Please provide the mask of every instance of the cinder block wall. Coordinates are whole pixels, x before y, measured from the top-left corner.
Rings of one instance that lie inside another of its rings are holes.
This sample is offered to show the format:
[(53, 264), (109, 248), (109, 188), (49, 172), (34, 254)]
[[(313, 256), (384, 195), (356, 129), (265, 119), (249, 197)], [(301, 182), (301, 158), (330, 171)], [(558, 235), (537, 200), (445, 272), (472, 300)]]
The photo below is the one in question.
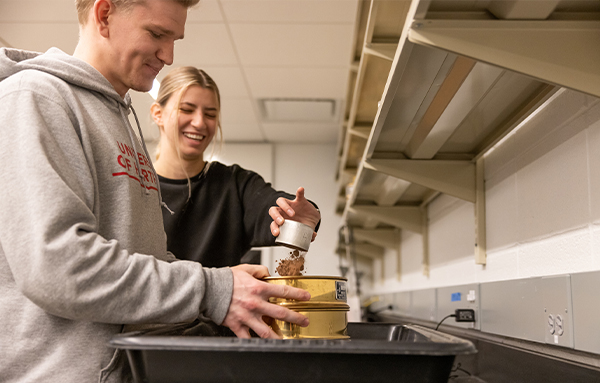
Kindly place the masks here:
[(600, 99), (567, 90), (561, 90), (546, 107), (489, 153), (485, 159), (487, 247), (487, 266), (474, 265), (474, 205), (443, 194), (433, 201), (428, 208), (430, 277), (423, 276), (421, 262), (423, 245), (421, 235), (406, 231), (402, 231), (401, 258), (401, 279), (396, 276), (397, 251), (387, 250), (383, 267), (376, 262), (372, 273), (367, 273), (369, 293), (374, 294), (474, 283), (600, 270)]

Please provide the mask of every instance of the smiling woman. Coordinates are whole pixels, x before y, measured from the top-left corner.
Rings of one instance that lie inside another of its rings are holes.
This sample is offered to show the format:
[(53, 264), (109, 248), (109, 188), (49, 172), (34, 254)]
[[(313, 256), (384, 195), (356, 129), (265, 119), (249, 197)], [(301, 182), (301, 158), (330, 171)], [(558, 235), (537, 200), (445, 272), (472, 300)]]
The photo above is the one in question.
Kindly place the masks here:
[(320, 214), (316, 207), (304, 197), (304, 188), (299, 188), (295, 196), (272, 188), (259, 174), (236, 165), (229, 166), (204, 158), (204, 152), (217, 134), (222, 138), (220, 119), (221, 106), (219, 89), (211, 77), (202, 70), (192, 67), (182, 67), (172, 71), (162, 81), (156, 102), (151, 106), (151, 114), (160, 131), (160, 138), (155, 168), (159, 176), (163, 200), (171, 211), (163, 209), (163, 219), (167, 236), (167, 247), (177, 258), (201, 262), (206, 267), (220, 267), (237, 265), (245, 253), (253, 247), (273, 246), (283, 220), (292, 217), (316, 230), (320, 221)]
[(157, 147), (157, 155), (156, 168), (158, 173), (168, 178), (189, 180), (189, 176), (199, 174), (205, 167), (204, 152), (218, 132), (222, 138), (220, 123), (220, 95), (219, 90), (214, 80), (203, 71), (192, 67), (184, 67), (172, 71), (163, 81), (160, 87), (156, 102), (151, 106), (152, 117), (159, 128), (161, 138)]

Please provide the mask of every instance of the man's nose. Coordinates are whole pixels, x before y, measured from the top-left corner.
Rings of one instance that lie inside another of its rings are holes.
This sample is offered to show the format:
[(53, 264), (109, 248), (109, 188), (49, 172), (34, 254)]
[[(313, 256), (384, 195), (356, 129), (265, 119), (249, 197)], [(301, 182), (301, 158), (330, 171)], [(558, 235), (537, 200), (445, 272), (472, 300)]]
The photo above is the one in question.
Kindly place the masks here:
[(171, 42), (166, 42), (161, 48), (158, 53), (157, 56), (165, 65), (172, 65), (174, 56), (174, 41), (169, 41)]

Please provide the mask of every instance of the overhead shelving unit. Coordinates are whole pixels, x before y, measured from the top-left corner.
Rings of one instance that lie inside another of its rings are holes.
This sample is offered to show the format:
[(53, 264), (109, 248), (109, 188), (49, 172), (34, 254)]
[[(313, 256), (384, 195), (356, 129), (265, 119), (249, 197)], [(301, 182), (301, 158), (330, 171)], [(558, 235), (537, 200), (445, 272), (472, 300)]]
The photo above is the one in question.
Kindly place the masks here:
[(355, 64), (350, 76), (350, 94), (346, 119), (342, 132), (341, 146), (338, 164), (339, 196), (337, 209), (340, 214), (343, 210), (346, 202), (347, 185), (352, 183), (354, 179), (368, 140), (378, 108), (378, 103), (386, 83), (387, 73), (389, 73), (402, 31), (403, 21), (406, 17), (410, 3), (406, 1), (361, 1), (359, 14), (357, 40), (355, 47)]
[(340, 151), (338, 176), (339, 208), (344, 224), (353, 228), (356, 248), (369, 243), (372, 254), (382, 254), (387, 247), (399, 251), (401, 229), (423, 234), (423, 272), (428, 275), (427, 205), (441, 192), (475, 204), (475, 231), (474, 235), (475, 263), (485, 264), (485, 221), (484, 154), (505, 136), (544, 106), (562, 86), (600, 97), (600, 1), (562, 0), (532, 1), (487, 0), (483, 1), (439, 0), (386, 1), (372, 0), (364, 28), (364, 41), (357, 70), (353, 78), (354, 86)]

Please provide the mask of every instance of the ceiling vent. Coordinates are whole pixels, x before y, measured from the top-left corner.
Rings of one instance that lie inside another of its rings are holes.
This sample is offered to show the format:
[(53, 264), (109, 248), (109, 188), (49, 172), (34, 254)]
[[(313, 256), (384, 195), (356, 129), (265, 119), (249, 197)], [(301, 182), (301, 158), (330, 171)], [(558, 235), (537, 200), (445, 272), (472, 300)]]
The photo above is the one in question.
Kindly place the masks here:
[(269, 98), (265, 99), (260, 99), (259, 103), (264, 121), (308, 122), (331, 122), (337, 120), (337, 101), (332, 99), (294, 98)]

